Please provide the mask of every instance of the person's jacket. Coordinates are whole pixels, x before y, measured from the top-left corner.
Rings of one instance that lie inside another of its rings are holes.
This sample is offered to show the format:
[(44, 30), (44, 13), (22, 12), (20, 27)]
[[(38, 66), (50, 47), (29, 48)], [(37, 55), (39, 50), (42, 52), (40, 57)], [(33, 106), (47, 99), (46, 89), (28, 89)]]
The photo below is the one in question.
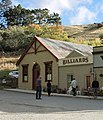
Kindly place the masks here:
[(99, 88), (99, 82), (96, 80), (95, 79), (92, 83), (92, 88)]

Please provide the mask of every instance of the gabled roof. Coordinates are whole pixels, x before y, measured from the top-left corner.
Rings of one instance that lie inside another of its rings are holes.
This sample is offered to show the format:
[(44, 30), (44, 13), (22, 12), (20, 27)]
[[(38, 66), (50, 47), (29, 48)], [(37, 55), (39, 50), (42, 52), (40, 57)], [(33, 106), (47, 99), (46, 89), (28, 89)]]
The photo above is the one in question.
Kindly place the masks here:
[(58, 40), (54, 40), (46, 38), (35, 37), (39, 40), (37, 41), (39, 41), (52, 53), (59, 59), (64, 58), (68, 55), (75, 50), (76, 51), (80, 53), (85, 56), (87, 56), (92, 55), (93, 49), (93, 47), (88, 45), (80, 44), (78, 44), (70, 42), (62, 41)]
[(80, 56), (78, 57), (82, 56), (86, 56), (84, 54), (77, 50), (73, 50), (70, 54), (66, 56), (66, 58), (75, 57)]
[(74, 50), (80, 53), (85, 56), (89, 56), (92, 55), (93, 49), (93, 47), (91, 46), (81, 44), (71, 43), (73, 42), (68, 42), (57, 40), (55, 40), (47, 38), (41, 38), (36, 36), (34, 41), (31, 43), (26, 51), (21, 57), (18, 61), (17, 64), (18, 66), (19, 64), (30, 48), (31, 46), (34, 42), (36, 40), (40, 43), (53, 55), (58, 59), (61, 59), (67, 57), (65, 56), (70, 56), (68, 55), (74, 51)]

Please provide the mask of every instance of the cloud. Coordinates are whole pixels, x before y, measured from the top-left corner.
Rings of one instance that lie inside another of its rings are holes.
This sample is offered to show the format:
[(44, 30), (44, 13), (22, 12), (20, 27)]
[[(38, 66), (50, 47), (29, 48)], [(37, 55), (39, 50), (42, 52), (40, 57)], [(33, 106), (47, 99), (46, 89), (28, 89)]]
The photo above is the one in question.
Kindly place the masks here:
[(65, 1), (61, 0), (51, 0), (53, 1), (47, 0), (39, 0), (37, 1), (31, 0), (31, 3), (30, 1), (26, 8), (32, 9), (41, 8), (41, 9), (45, 8), (49, 9), (51, 13), (55, 12), (60, 14), (66, 9), (71, 9), (71, 5), (69, 1), (70, 0), (63, 0)]
[(54, 13), (59, 13), (60, 16), (63, 16), (63, 19), (66, 19), (66, 22), (68, 18), (68, 23), (66, 24), (81, 24), (87, 22), (92, 22), (93, 20), (94, 19), (95, 19), (97, 13), (93, 13), (92, 10), (90, 10), (92, 6), (93, 9), (95, 9), (95, 7), (93, 8), (94, 4), (94, 0), (24, 0), (26, 1), (22, 0), (13, 0), (13, 4), (21, 4), (23, 8), (24, 7), (28, 9), (37, 9), (42, 8), (40, 9), (46, 8), (51, 11), (49, 12), (51, 13), (56, 12)]
[(45, 0), (47, 1), (43, 1), (45, 2), (40, 4), (41, 6), (41, 8), (48, 8), (51, 12), (55, 12), (61, 14), (62, 14), (62, 12), (66, 9), (71, 9), (71, 6), (69, 1), (68, 0), (62, 1), (64, 0), (55, 0), (49, 1), (51, 0)]
[(93, 12), (92, 12), (84, 6), (83, 6), (79, 8), (78, 9), (76, 15), (76, 16), (71, 17), (70, 23), (73, 24), (83, 24), (87, 22), (87, 21), (90, 22), (94, 22), (92, 21), (96, 18), (96, 14)]
[(25, 2), (20, 0), (13, 0), (13, 4), (17, 4), (15, 5), (22, 3), (22, 5), (24, 7), (23, 5), (25, 5), (26, 8), (30, 9), (41, 8), (48, 8), (51, 12), (55, 12), (61, 14), (64, 12), (62, 11), (68, 10), (68, 11), (72, 10), (77, 6), (80, 4), (87, 4), (88, 3), (89, 4), (93, 1), (91, 0), (25, 0)]

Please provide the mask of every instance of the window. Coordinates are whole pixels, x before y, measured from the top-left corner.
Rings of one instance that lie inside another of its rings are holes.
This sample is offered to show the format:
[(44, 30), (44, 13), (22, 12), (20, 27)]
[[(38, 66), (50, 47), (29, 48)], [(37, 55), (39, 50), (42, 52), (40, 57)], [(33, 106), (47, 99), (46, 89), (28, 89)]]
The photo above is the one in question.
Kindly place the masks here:
[(28, 82), (28, 64), (24, 65), (22, 65), (22, 73), (23, 75), (22, 74), (23, 78), (23, 82)]
[(48, 80), (52, 81), (52, 61), (50, 62), (45, 62), (45, 81), (49, 81)]

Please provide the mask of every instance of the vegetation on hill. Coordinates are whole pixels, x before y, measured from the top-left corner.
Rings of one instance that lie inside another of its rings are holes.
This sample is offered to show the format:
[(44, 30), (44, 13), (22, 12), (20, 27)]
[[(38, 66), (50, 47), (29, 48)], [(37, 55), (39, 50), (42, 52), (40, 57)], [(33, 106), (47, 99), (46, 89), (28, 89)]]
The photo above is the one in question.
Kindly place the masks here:
[(103, 23), (93, 23), (95, 24), (80, 25), (68, 26), (64, 26), (64, 32), (65, 30), (68, 34), (68, 36), (71, 40), (71, 38), (75, 40), (73, 41), (77, 40), (75, 41), (80, 41), (84, 43), (85, 44), (92, 45), (93, 46), (102, 45), (103, 43), (102, 38), (103, 40), (102, 35), (103, 37)]
[[(6, 29), (4, 30), (0, 30), (0, 49), (1, 53), (2, 51), (6, 53), (9, 52), (14, 52), (14, 51), (17, 53), (23, 51), (33, 39), (35, 35), (45, 38), (45, 37), (48, 38), (62, 40), (67, 40), (68, 38), (68, 34), (65, 32), (64, 31), (62, 28), (62, 26), (42, 26), (34, 24), (27, 26), (10, 26)], [(16, 52), (17, 50), (18, 52)]]
[(20, 4), (16, 6), (12, 6), (12, 1), (10, 0), (2, 0), (0, 3), (0, 52), (2, 53), (1, 56), (5, 54), (6, 55), (11, 52), (13, 52), (17, 54), (15, 55), (20, 55), (25, 49), (28, 45), (33, 39), (35, 35), (38, 36), (45, 38), (49, 38), (54, 39), (68, 41), (76, 43), (86, 44), (96, 46), (96, 45), (100, 45), (102, 44), (101, 35), (102, 37), (102, 32), (100, 32), (103, 28), (103, 24), (101, 23), (96, 24), (96, 23), (88, 25), (84, 25), (76, 26), (78, 25), (72, 26), (62, 26), (61, 23), (61, 19), (58, 13), (56, 13), (50, 14), (48, 9), (35, 9), (31, 10), (23, 8), (22, 7)]
[[(62, 23), (61, 19), (58, 13), (54, 13), (50, 14), (48, 9), (35, 9), (31, 10), (23, 8), (20, 4), (16, 6), (12, 6), (12, 1), (10, 0), (1, 0), (0, 5), (0, 69), (5, 70), (9, 69), (10, 70), (17, 69), (16, 67), (16, 63), (20, 56), (28, 45), (34, 38), (34, 36), (38, 36), (40, 37), (66, 41), (81, 44), (85, 44), (94, 46), (101, 45), (103, 44), (103, 23), (97, 23), (86, 25), (63, 26), (62, 26), (61, 22)], [(5, 74), (2, 74), (0, 71), (1, 75), (3, 75)], [(7, 73), (8, 75), (8, 70)], [(15, 61), (14, 59), (15, 57)]]

